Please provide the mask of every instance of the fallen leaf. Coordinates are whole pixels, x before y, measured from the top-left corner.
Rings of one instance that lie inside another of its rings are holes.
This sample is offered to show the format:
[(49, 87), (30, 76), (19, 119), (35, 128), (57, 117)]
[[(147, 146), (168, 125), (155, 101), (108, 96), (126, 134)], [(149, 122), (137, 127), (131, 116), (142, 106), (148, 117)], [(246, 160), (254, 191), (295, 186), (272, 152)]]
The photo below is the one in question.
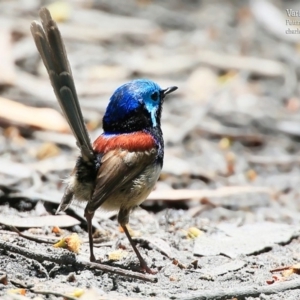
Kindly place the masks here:
[[(131, 237), (135, 237), (139, 236), (139, 232), (138, 231), (134, 231), (129, 225), (126, 225), (126, 226)], [(120, 225), (119, 227), (119, 232), (124, 233), (124, 231), (122, 227)]]
[(58, 235), (62, 234), (62, 230), (57, 226), (54, 226), (52, 229), (52, 233), (56, 233), (54, 234)]
[(300, 235), (299, 234), (300, 227), (285, 224), (266, 222), (260, 222), (262, 223), (249, 224), (239, 227), (228, 224), (221, 226), (219, 226), (220, 232), (216, 235), (211, 236), (203, 235), (195, 239), (194, 250), (194, 255), (204, 256), (217, 255), (222, 254), (232, 258), (235, 258), (241, 255), (250, 255), (256, 253), (280, 243), (287, 243), (292, 237)]
[(2, 26), (0, 30), (0, 41), (1, 49), (0, 70), (1, 70), (0, 75), (0, 85), (13, 85), (15, 81), (16, 77), (15, 70), (15, 66), (13, 57), (12, 44), (12, 38), (11, 33), (9, 30)]
[(187, 238), (192, 239), (194, 239), (203, 234), (203, 232), (199, 229), (195, 227), (190, 227), (187, 232)]
[(57, 2), (53, 2), (47, 6), (50, 12), (53, 19), (57, 22), (64, 22), (70, 18), (71, 11), (71, 7), (69, 3), (65, 1), (55, 1)]
[(173, 259), (172, 262), (175, 266), (177, 266), (181, 269), (187, 269), (187, 267), (178, 260), (177, 259)]
[(0, 272), (0, 283), (4, 285), (7, 285), (8, 284), (7, 275), (5, 272), (1, 271)]
[(291, 269), (285, 270), (282, 272), (282, 276), (284, 277), (288, 277), (292, 275), (293, 273), (294, 275), (294, 271), (291, 267)]
[(223, 138), (219, 141), (219, 145), (220, 149), (225, 150), (229, 149), (231, 145), (231, 140), (229, 138), (225, 137)]
[(78, 298), (80, 298), (85, 292), (85, 290), (78, 288), (74, 290), (70, 295), (71, 296)]
[(20, 295), (25, 296), (26, 292), (26, 289), (20, 288), (18, 289), (12, 289), (8, 290), (8, 293), (11, 294), (16, 294)]
[(248, 179), (248, 180), (252, 182), (253, 181), (257, 178), (257, 172), (256, 174), (255, 170), (251, 169), (246, 172), (246, 176)]
[(57, 156), (60, 154), (60, 150), (54, 143), (49, 142), (42, 144), (37, 150), (36, 157), (40, 160), (42, 160), (48, 158)]
[(169, 280), (172, 281), (178, 281), (178, 277), (174, 275), (170, 275), (172, 276), (169, 276)]
[(16, 216), (9, 216), (9, 217), (2, 215), (0, 215), (0, 224), (2, 224), (8, 226), (13, 226), (19, 228), (23, 228), (40, 227), (49, 226), (70, 227), (81, 224), (79, 223), (81, 222), (71, 216), (65, 215), (52, 215), (37, 217), (26, 216), (26, 218), (24, 218)]
[(226, 187), (222, 187), (214, 190), (204, 190), (206, 189), (198, 190), (177, 189), (171, 190), (155, 190), (148, 196), (147, 200), (159, 200), (176, 201), (180, 201), (190, 199), (196, 199), (196, 200), (204, 198), (213, 198), (226, 197), (235, 195), (252, 194), (262, 193), (263, 194), (267, 194), (271, 196), (272, 192), (269, 188), (265, 187), (243, 186), (230, 186)]
[(13, 126), (9, 126), (4, 130), (3, 135), (15, 143), (19, 145), (24, 145), (26, 143), (26, 139), (20, 135), (20, 132), (18, 128)]
[(72, 235), (62, 238), (60, 241), (53, 245), (53, 247), (58, 248), (63, 248), (67, 249), (72, 252), (77, 253), (79, 253), (79, 249), (81, 244), (81, 241), (77, 233), (73, 233)]
[(19, 124), (24, 124), (29, 126), (33, 126), (41, 129), (50, 130), (61, 132), (65, 133), (70, 131), (69, 127), (66, 121), (62, 116), (62, 115), (55, 110), (50, 108), (39, 108), (27, 106), (18, 102), (14, 101), (1, 97), (0, 98), (0, 119), (4, 119)]
[(119, 250), (116, 250), (112, 252), (108, 253), (108, 259), (112, 261), (118, 261), (122, 259), (128, 255), (128, 252), (121, 249), (117, 249)]

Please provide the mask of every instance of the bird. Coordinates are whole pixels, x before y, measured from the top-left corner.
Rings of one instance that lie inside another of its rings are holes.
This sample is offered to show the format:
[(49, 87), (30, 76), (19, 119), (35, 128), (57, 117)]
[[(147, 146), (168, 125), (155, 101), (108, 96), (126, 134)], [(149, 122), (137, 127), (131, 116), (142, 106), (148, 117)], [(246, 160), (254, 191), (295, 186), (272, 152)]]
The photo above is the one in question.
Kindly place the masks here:
[(61, 202), (56, 212), (65, 211), (74, 199), (87, 203), (84, 214), (87, 222), (91, 263), (96, 261), (93, 248), (93, 234), (92, 221), (95, 211), (99, 208), (110, 211), (118, 211), (118, 221), (129, 241), (140, 263), (140, 271), (152, 274), (157, 273), (149, 267), (137, 248), (127, 228), (130, 212), (147, 198), (157, 182), (163, 165), (164, 153), (164, 144), (161, 123), (162, 108), (165, 97), (178, 88), (173, 86), (163, 89), (156, 83), (148, 79), (136, 79), (124, 84), (117, 88), (110, 98), (102, 120), (103, 133), (92, 143), (88, 134), (79, 102), (71, 69), (61, 34), (48, 9), (44, 7), (39, 12), (41, 23), (34, 20), (31, 24), (31, 32), (38, 51), (47, 70), (55, 95), (73, 134), (80, 152), (73, 170), (69, 176)]

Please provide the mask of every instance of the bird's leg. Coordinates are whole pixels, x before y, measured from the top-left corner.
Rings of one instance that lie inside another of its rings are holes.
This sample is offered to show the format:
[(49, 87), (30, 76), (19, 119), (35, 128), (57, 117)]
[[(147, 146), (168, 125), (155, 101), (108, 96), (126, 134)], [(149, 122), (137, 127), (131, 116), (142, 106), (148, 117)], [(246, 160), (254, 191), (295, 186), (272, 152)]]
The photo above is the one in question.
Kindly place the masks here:
[(128, 230), (126, 225), (128, 224), (129, 220), (129, 210), (121, 208), (118, 215), (118, 221), (120, 225), (124, 231), (131, 245), (139, 260), (141, 269), (144, 272), (146, 272), (150, 274), (156, 274), (157, 272), (153, 270), (152, 270), (148, 267), (146, 262), (141, 255), (136, 246)]
[(86, 210), (85, 211), (85, 217), (87, 221), (88, 231), (89, 242), (90, 252), (90, 260), (91, 262), (95, 262), (96, 261), (93, 250), (93, 244), (92, 227), (92, 220), (94, 216), (94, 213), (91, 213)]

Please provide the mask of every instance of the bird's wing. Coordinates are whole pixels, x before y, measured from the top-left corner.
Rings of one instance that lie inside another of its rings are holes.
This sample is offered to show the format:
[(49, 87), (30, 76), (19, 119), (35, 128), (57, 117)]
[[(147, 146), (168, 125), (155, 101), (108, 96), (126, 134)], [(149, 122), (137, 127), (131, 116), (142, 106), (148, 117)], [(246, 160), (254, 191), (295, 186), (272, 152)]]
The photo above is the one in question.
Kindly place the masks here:
[(93, 212), (103, 204), (108, 198), (111, 195), (115, 192), (121, 189), (128, 183), (137, 177), (149, 164), (154, 163), (156, 155), (156, 148), (148, 151), (132, 152), (126, 150), (120, 149), (111, 150), (103, 155), (97, 177), (94, 192), (91, 199), (87, 205), (86, 210), (89, 212)]

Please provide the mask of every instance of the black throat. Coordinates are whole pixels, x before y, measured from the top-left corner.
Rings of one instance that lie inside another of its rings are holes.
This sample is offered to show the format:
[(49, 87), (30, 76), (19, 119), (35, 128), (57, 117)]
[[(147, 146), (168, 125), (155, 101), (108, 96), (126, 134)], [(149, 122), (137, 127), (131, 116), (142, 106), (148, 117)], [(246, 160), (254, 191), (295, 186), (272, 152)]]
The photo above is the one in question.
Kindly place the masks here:
[(119, 118), (118, 120), (112, 120), (108, 117), (104, 116), (103, 119), (103, 129), (105, 133), (118, 134), (126, 133), (130, 133), (143, 130), (143, 129), (148, 128), (152, 126), (150, 113), (143, 107), (141, 106), (135, 110), (128, 115), (124, 116), (124, 118), (123, 119)]
[(105, 133), (110, 134), (123, 134), (136, 132), (141, 131), (151, 134), (155, 141), (157, 147), (158, 153), (156, 162), (163, 166), (164, 148), (164, 143), (162, 131), (160, 127), (161, 107), (157, 114), (157, 126), (153, 127), (150, 114), (144, 107), (140, 107), (130, 114), (130, 116), (125, 116), (123, 120), (119, 119), (118, 121), (114, 121), (110, 120), (104, 116), (103, 121), (103, 129)]

